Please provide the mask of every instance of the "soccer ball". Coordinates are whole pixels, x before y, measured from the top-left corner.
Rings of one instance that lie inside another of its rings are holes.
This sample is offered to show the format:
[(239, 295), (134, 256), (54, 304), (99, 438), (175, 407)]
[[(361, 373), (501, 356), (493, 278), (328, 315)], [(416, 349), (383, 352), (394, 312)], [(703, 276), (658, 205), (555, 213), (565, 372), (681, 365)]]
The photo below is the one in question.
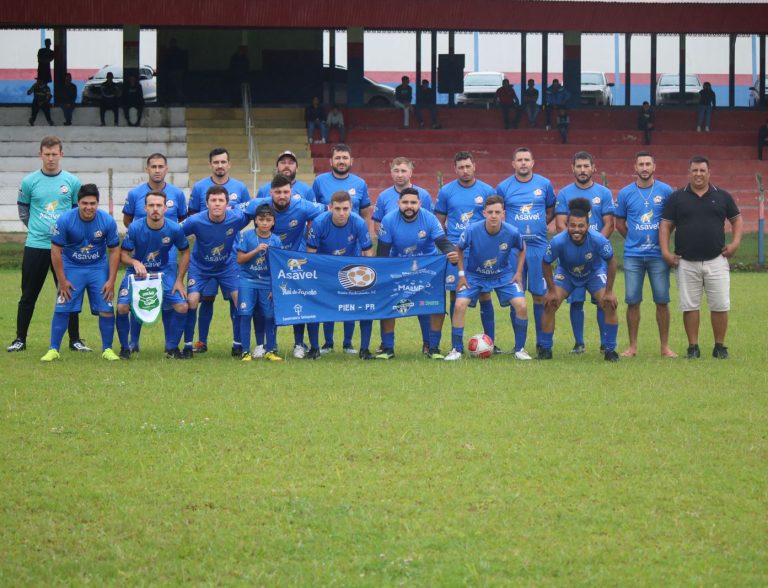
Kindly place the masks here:
[(354, 266), (347, 266), (341, 269), (338, 273), (338, 278), (341, 285), (346, 289), (352, 291), (360, 291), (368, 289), (375, 284), (376, 278), (376, 273), (374, 269), (368, 266), (356, 265)]
[(487, 334), (478, 334), (471, 337), (468, 343), (467, 348), (471, 356), (483, 359), (489, 358), (493, 355), (494, 343), (492, 339)]

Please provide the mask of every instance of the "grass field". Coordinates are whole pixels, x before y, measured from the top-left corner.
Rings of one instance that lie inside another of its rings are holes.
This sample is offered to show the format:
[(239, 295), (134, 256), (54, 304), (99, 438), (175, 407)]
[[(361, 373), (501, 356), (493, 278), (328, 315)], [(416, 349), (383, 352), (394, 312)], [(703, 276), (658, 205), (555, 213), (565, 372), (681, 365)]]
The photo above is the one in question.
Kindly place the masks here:
[[(337, 353), (315, 362), (289, 359), (282, 364), (240, 363), (229, 357), (230, 326), (222, 303), (216, 310), (210, 353), (186, 363), (162, 360), (160, 327), (145, 328), (141, 354), (130, 362), (106, 363), (95, 354), (62, 353), (62, 361), (43, 366), (38, 359), (46, 351), (53, 292), (51, 281), (40, 302), (25, 354), (0, 354), (0, 494), (0, 583), (4, 585), (173, 585), (177, 584), (295, 586), (764, 586), (768, 584), (768, 381), (767, 290), (765, 274), (734, 273), (728, 362), (711, 359), (711, 329), (702, 323), (702, 360), (661, 360), (651, 304), (644, 304), (639, 357), (607, 365), (598, 354), (593, 308), (587, 308), (587, 354), (573, 357), (566, 308), (558, 314), (554, 361), (523, 363), (501, 355), (487, 361), (433, 362), (420, 357), (415, 319), (398, 326), (398, 357), (390, 362), (365, 362)], [(8, 343), (13, 338), (19, 271), (0, 270), (0, 330)], [(499, 344), (507, 350), (513, 341), (507, 313), (497, 312)], [(680, 353), (685, 346), (680, 314), (673, 310), (672, 345)], [(98, 347), (96, 319), (82, 316), (82, 331), (88, 342)], [(283, 351), (290, 347), (290, 329), (280, 331)], [(480, 330), (477, 314), (472, 313), (467, 333)], [(626, 329), (622, 319), (619, 347), (626, 345)]]

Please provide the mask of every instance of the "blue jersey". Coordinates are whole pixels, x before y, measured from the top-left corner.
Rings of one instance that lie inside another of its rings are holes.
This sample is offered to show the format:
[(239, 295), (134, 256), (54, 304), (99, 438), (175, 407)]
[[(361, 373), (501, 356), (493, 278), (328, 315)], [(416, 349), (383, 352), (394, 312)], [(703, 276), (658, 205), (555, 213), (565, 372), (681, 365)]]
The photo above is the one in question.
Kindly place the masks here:
[(490, 185), (478, 180), (471, 187), (464, 187), (457, 179), (444, 186), (439, 192), (435, 208), (435, 212), (446, 216), (446, 231), (448, 239), (453, 243), (457, 243), (463, 231), (473, 222), (484, 219), (482, 212), (484, 203), (487, 197), (496, 193)]
[(250, 217), (238, 209), (227, 209), (225, 217), (221, 222), (214, 222), (210, 220), (208, 210), (190, 216), (181, 224), (185, 235), (192, 235), (196, 236), (190, 263), (204, 272), (219, 272), (234, 263), (235, 255), (233, 251), (233, 244), (238, 235), (239, 231), (249, 223)]
[(636, 183), (632, 183), (620, 190), (617, 196), (616, 217), (626, 219), (627, 229), (624, 252), (625, 257), (662, 257), (658, 239), (660, 222), (662, 217), (662, 210), (673, 190), (669, 185), (656, 180), (651, 187), (639, 188)]
[[(182, 190), (171, 184), (166, 183), (161, 191), (166, 194), (167, 209), (165, 213), (165, 218), (178, 222), (187, 215), (187, 207), (186, 198)], [(132, 216), (134, 220), (146, 217), (145, 203), (147, 194), (153, 190), (147, 182), (130, 190), (128, 194), (122, 210), (123, 214)]]
[[(311, 202), (315, 202), (316, 198), (315, 194), (309, 185), (299, 180), (297, 180), (292, 183), (292, 198), (297, 199), (302, 198)], [(256, 199), (267, 198), (271, 198), (271, 181), (261, 186), (256, 195)]]
[(546, 247), (547, 241), (547, 224), (546, 215), (547, 209), (555, 207), (555, 193), (551, 183), (547, 178), (533, 173), (531, 179), (526, 182), (520, 182), (515, 175), (508, 178), (498, 185), (496, 189), (498, 194), (504, 198), (506, 214), (506, 222), (515, 225), (520, 231), (529, 247)]
[(316, 218), (312, 223), (307, 240), (307, 246), (316, 249), (321, 254), (342, 256), (359, 255), (361, 251), (366, 251), (372, 248), (372, 244), (367, 225), (364, 219), (355, 213), (351, 213), (347, 223), (340, 227), (335, 225), (332, 220), (332, 212), (327, 211)]
[(464, 265), (468, 282), (472, 284), (478, 281), (492, 281), (500, 284), (510, 282), (517, 269), (517, 255), (524, 247), (524, 242), (518, 229), (506, 222), (502, 223), (499, 232), (495, 234), (491, 234), (487, 231), (485, 222), (472, 223), (462, 234), (457, 246), (465, 252)]
[(350, 173), (346, 178), (341, 179), (334, 176), (332, 172), (328, 172), (317, 176), (312, 188), (318, 202), (327, 206), (331, 204), (331, 198), (334, 193), (340, 191), (344, 191), (348, 193), (352, 200), (352, 211), (357, 214), (362, 210), (371, 206), (371, 203), (366, 182), (360, 177)]
[[(240, 282), (255, 286), (269, 287), (271, 283), (268, 258), (268, 249), (253, 256), (248, 262), (239, 264), (240, 268)], [(254, 250), (258, 245), (262, 244), (279, 249), (281, 245), (279, 238), (273, 234), (268, 237), (259, 237), (255, 230), (250, 230), (244, 232), (239, 235), (235, 243), (234, 248), (235, 252), (243, 252), (247, 253)]]
[(314, 219), (325, 211), (325, 207), (318, 203), (314, 203), (303, 199), (291, 199), (287, 208), (283, 211), (274, 208), (272, 198), (265, 199), (257, 199), (252, 201), (247, 205), (246, 210), (251, 216), (255, 216), (257, 208), (265, 204), (272, 206), (275, 218), (275, 224), (272, 230), (282, 243), (281, 248), (296, 251), (304, 251), (306, 247), (306, 223)]
[[(380, 223), (386, 214), (398, 209), (399, 193), (393, 185), (379, 194), (375, 204), (372, 216), (372, 220)], [(429, 211), (433, 211), (433, 205), (431, 197), (428, 191), (413, 184), (412, 188), (418, 191), (422, 209)]]
[(435, 243), (437, 239), (445, 234), (437, 218), (431, 212), (420, 210), (413, 221), (407, 223), (398, 209), (388, 214), (382, 219), (380, 232), (379, 241), (385, 244), (391, 245), (390, 257), (409, 257), (425, 255), (432, 255), (438, 253)]
[(544, 262), (551, 264), (558, 259), (558, 271), (564, 271), (570, 276), (576, 285), (583, 285), (589, 278), (600, 270), (604, 270), (608, 261), (614, 256), (610, 241), (596, 230), (589, 229), (582, 244), (578, 245), (572, 241), (567, 231), (561, 232), (551, 240), (544, 256)]
[(247, 186), (242, 182), (230, 177), (227, 182), (223, 184), (219, 184), (213, 181), (212, 177), (208, 177), (197, 182), (193, 187), (190, 196), (189, 204), (188, 208), (191, 213), (207, 210), (206, 195), (208, 189), (213, 186), (221, 186), (225, 187), (228, 193), (228, 199), (230, 207), (235, 207), (250, 201), (250, 195)]
[(63, 247), (62, 255), (65, 265), (92, 266), (107, 263), (107, 248), (116, 247), (119, 243), (119, 239), (116, 222), (109, 214), (101, 210), (97, 210), (95, 218), (87, 222), (82, 220), (78, 209), (71, 209), (59, 216), (54, 225), (51, 243)]
[(584, 198), (589, 200), (592, 208), (589, 214), (589, 228), (593, 229), (599, 232), (603, 229), (604, 225), (603, 216), (614, 214), (614, 208), (612, 194), (609, 189), (602, 185), (594, 183), (589, 188), (583, 189), (579, 187), (575, 182), (561, 189), (557, 196), (555, 210), (555, 215), (567, 215), (569, 212), (568, 203), (575, 198)]
[[(146, 267), (148, 271), (155, 272), (172, 270), (175, 274), (176, 259), (176, 249), (183, 251), (190, 247), (181, 225), (166, 218), (164, 225), (158, 229), (149, 228), (145, 217), (131, 223), (122, 244), (122, 250), (132, 252), (132, 258), (138, 260)], [(127, 273), (134, 273), (133, 265), (128, 265)]]

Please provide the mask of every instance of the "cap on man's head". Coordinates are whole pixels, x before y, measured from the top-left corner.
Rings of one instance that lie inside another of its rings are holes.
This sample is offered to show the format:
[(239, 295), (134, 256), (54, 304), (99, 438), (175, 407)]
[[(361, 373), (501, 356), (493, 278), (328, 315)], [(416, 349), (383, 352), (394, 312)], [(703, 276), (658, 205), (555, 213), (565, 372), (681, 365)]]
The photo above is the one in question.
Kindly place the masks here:
[(277, 157), (276, 163), (286, 157), (290, 157), (291, 158), (298, 164), (298, 159), (296, 155), (291, 151), (287, 150), (283, 152)]

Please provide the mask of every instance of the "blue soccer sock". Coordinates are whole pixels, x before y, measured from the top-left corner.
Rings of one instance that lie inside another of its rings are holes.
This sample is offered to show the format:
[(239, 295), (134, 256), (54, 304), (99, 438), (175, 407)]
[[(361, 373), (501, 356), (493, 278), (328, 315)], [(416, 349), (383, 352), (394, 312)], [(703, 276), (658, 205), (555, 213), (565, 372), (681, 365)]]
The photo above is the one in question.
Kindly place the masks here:
[(319, 349), (319, 323), (308, 323), (307, 326), (307, 331), (309, 340), (310, 348)]
[(353, 337), (355, 329), (355, 321), (344, 321), (343, 326), (343, 348), (349, 348), (353, 347), (352, 342)]
[(54, 312), (51, 327), (50, 348), (60, 351), (61, 344), (64, 334), (67, 330), (71, 313), (67, 312)]
[(192, 347), (194, 343), (194, 335), (198, 312), (197, 308), (194, 309), (190, 308), (187, 313), (184, 330), (184, 347)]
[(166, 334), (165, 345), (166, 350), (178, 349), (180, 341), (184, 331), (187, 318), (187, 313), (182, 313), (172, 309), (168, 323), (168, 325), (165, 331)]
[[(264, 331), (263, 331), (266, 336), (266, 351), (275, 351), (277, 348), (276, 333), (275, 322), (274, 317), (271, 317), (263, 319)], [(258, 338), (257, 341), (258, 344)]]
[(139, 347), (139, 342), (142, 329), (142, 323), (137, 320), (133, 314), (130, 311), (127, 316), (129, 317), (129, 334), (128, 341), (124, 346), (122, 338), (120, 340), (121, 346), (135, 349)]
[[(596, 313), (596, 317), (600, 335), (600, 343), (601, 347), (607, 347), (607, 337), (606, 332), (607, 326), (605, 322), (605, 314), (603, 309), (598, 306)], [(614, 348), (615, 346), (615, 337), (614, 339)]]
[(429, 345), (430, 349), (437, 349), (440, 347), (442, 332), (441, 330), (434, 330), (430, 329), (429, 341)]
[(243, 353), (250, 351), (251, 333), (251, 328), (252, 316), (238, 316), (240, 333), (239, 336), (239, 340), (242, 346)]
[(294, 336), (294, 345), (298, 345), (303, 346), (303, 342), (305, 329), (305, 324), (297, 324), (293, 326)]
[(418, 319), (420, 327), (423, 345), (429, 345), (429, 334), (431, 327), (431, 315), (418, 315)]
[(514, 316), (512, 320), (512, 324), (515, 337), (515, 352), (524, 349), (527, 339), (528, 319), (521, 319), (516, 316)]
[(584, 314), (584, 302), (574, 302), (570, 304), (570, 320), (576, 345), (584, 345), (584, 325), (585, 321)]
[(553, 346), (553, 332), (548, 333), (546, 332), (541, 332), (540, 337), (539, 344), (542, 348), (551, 350)]
[(369, 349), (372, 335), (373, 325), (373, 320), (361, 320), (360, 325), (361, 349)]
[(495, 315), (493, 303), (492, 299), (480, 300), (479, 304), (480, 308), (480, 315), (483, 332), (491, 338), (495, 343)]
[(121, 348), (128, 348), (130, 344), (130, 339), (129, 335), (131, 326), (130, 323), (129, 313), (123, 314), (118, 313), (115, 320), (115, 324)]
[(240, 336), (240, 322), (239, 317), (237, 313), (237, 307), (231, 298), (229, 300), (230, 316), (232, 327), (232, 335), (233, 345), (241, 345)]
[[(254, 330), (255, 334), (255, 343), (258, 347), (258, 345), (264, 345), (265, 338), (266, 332), (266, 321), (260, 313), (256, 313), (253, 317)], [(273, 330), (274, 328), (274, 321), (273, 323)]]
[(541, 342), (542, 338), (541, 323), (544, 311), (544, 304), (534, 303), (534, 315), (536, 334), (536, 342), (537, 346), (543, 346)]
[(164, 328), (164, 332), (168, 332), (172, 327), (173, 315), (175, 311), (172, 307), (170, 308), (163, 308), (161, 312), (161, 318)]
[(614, 351), (616, 346), (617, 337), (618, 331), (618, 324), (613, 325), (609, 324), (605, 324), (605, 345), (606, 351)]
[[(199, 313), (198, 336), (200, 341), (207, 344), (210, 327), (214, 312), (214, 300), (201, 300), (199, 307)], [(194, 330), (193, 328), (191, 335), (193, 338), (194, 334)], [(194, 313), (198, 316), (198, 310)], [(187, 339), (188, 342), (191, 339)]]
[(334, 343), (334, 334), (335, 322), (323, 322), (323, 331), (324, 341), (325, 345), (333, 347)]
[(99, 319), (98, 323), (102, 341), (102, 351), (111, 348), (113, 344), (114, 333), (115, 329), (115, 319), (114, 315), (104, 316), (99, 315)]
[(394, 349), (395, 345), (395, 331), (388, 333), (382, 331), (381, 335), (382, 343), (382, 348), (387, 349)]
[(455, 307), (455, 296), (450, 296), (449, 294), (449, 319), (452, 325)]
[(463, 341), (464, 327), (452, 327), (451, 331), (452, 347), (459, 352), (463, 352)]

